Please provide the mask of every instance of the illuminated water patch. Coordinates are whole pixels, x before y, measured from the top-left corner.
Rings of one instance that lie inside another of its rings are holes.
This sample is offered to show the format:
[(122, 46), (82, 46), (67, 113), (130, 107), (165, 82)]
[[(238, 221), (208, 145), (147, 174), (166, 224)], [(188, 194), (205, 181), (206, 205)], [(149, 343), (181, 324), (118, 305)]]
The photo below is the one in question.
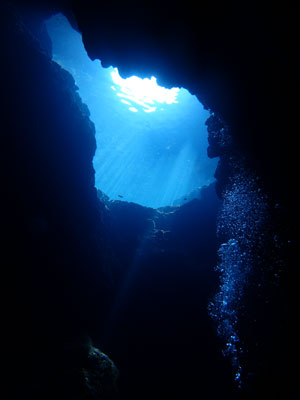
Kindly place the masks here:
[[(153, 112), (157, 110), (158, 105), (157, 103), (163, 104), (164, 103), (168, 104), (177, 103), (177, 96), (180, 89), (178, 88), (174, 88), (168, 89), (158, 85), (156, 78), (152, 76), (151, 79), (145, 77), (144, 79), (134, 76), (124, 79), (120, 76), (117, 68), (113, 68), (115, 69), (110, 73), (113, 81), (119, 88), (117, 95), (122, 98), (121, 101), (126, 104), (130, 105), (129, 110), (137, 112), (136, 108), (131, 106), (132, 102), (141, 106), (144, 112)], [(111, 88), (116, 91), (116, 87), (112, 86)]]
[(159, 86), (155, 77), (141, 78), (133, 76), (123, 80), (115, 67), (103, 68), (99, 60), (91, 61), (84, 48), (80, 34), (72, 29), (65, 17), (59, 14), (47, 20), (46, 26), (52, 41), (53, 59), (74, 77), (81, 99), (89, 107), (90, 117), (95, 126), (97, 147), (93, 162), (95, 173), (95, 186), (106, 194), (112, 200), (128, 201), (155, 208), (186, 202), (190, 198), (187, 194), (213, 181), (217, 160), (212, 160), (207, 157), (207, 133), (205, 122), (209, 115), (198, 100), (182, 87), (169, 89)]

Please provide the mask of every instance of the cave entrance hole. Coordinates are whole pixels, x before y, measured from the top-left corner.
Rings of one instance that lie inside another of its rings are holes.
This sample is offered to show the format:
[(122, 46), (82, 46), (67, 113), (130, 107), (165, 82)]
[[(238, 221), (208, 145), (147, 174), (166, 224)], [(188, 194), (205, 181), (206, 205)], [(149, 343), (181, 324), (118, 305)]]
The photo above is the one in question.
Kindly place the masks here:
[(97, 148), (93, 161), (95, 172), (95, 186), (103, 200), (119, 200), (137, 203), (143, 206), (154, 208), (180, 205), (200, 196), (200, 189), (213, 181), (217, 160), (208, 158), (206, 150), (208, 145), (205, 122), (209, 115), (195, 96), (191, 95), (186, 89), (180, 88), (167, 89), (158, 85), (155, 77), (142, 79), (135, 76), (125, 79), (120, 76), (118, 70), (112, 67), (106, 68), (101, 67), (99, 60), (92, 61), (85, 51), (80, 34), (72, 28), (67, 19), (61, 14), (57, 14), (46, 21), (47, 30), (52, 42), (53, 60), (72, 74), (79, 89), (79, 95), (90, 111), (90, 118), (95, 125)]

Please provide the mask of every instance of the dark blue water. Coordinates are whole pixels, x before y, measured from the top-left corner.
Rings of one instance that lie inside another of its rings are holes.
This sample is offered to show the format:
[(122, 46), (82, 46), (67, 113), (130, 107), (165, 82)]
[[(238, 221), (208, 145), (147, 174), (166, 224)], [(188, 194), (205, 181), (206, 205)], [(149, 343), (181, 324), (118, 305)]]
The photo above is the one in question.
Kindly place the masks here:
[(207, 158), (207, 134), (205, 122), (209, 115), (198, 100), (183, 88), (166, 89), (159, 86), (155, 78), (141, 79), (136, 77), (123, 80), (114, 67), (103, 68), (99, 60), (91, 61), (84, 48), (80, 34), (72, 29), (66, 18), (59, 14), (47, 20), (47, 28), (53, 44), (53, 59), (72, 74), (79, 89), (79, 93), (84, 103), (88, 105), (96, 130), (97, 150), (94, 158), (95, 178), (95, 185), (112, 199), (120, 199), (155, 208), (170, 205), (196, 188), (212, 183), (217, 161)]

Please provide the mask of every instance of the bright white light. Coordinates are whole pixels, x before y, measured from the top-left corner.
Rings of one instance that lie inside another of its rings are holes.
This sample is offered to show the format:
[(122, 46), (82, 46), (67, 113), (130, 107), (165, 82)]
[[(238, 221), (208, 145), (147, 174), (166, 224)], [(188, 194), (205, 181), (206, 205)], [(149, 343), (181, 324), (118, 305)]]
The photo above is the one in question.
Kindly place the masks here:
[(131, 103), (123, 99), (120, 101), (124, 103), (124, 104), (131, 105)]
[[(120, 90), (117, 94), (119, 97), (123, 98), (123, 102), (125, 103), (124, 98), (132, 101), (142, 106), (144, 111), (149, 113), (155, 111), (157, 108), (152, 106), (156, 103), (155, 102), (168, 104), (177, 103), (176, 97), (180, 89), (178, 88), (167, 89), (158, 85), (155, 77), (148, 78), (142, 79), (136, 76), (124, 79), (119, 75), (117, 67), (111, 72), (111, 76), (114, 83), (119, 86)], [(115, 87), (113, 87), (115, 91)]]

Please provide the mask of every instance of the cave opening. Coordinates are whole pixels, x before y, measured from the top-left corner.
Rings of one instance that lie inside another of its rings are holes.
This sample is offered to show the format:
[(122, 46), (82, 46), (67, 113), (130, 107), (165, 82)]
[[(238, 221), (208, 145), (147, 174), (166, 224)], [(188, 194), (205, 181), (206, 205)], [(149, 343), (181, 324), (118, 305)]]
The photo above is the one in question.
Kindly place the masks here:
[(157, 208), (169, 206), (179, 206), (195, 198), (199, 198), (202, 188), (212, 183), (218, 159), (209, 159), (206, 150), (208, 146), (205, 122), (210, 115), (209, 111), (205, 110), (195, 95), (191, 95), (188, 90), (181, 88), (166, 88), (159, 85), (155, 77), (140, 78), (135, 75), (125, 79), (119, 74), (118, 69), (113, 67), (103, 68), (98, 60), (92, 61), (85, 51), (80, 34), (72, 28), (67, 19), (61, 14), (57, 14), (46, 21), (47, 30), (52, 42), (53, 60), (72, 74), (83, 102), (88, 106), (90, 117), (95, 126), (97, 147), (93, 162), (95, 173), (95, 185), (102, 200), (118, 200), (136, 203), (146, 207)]

